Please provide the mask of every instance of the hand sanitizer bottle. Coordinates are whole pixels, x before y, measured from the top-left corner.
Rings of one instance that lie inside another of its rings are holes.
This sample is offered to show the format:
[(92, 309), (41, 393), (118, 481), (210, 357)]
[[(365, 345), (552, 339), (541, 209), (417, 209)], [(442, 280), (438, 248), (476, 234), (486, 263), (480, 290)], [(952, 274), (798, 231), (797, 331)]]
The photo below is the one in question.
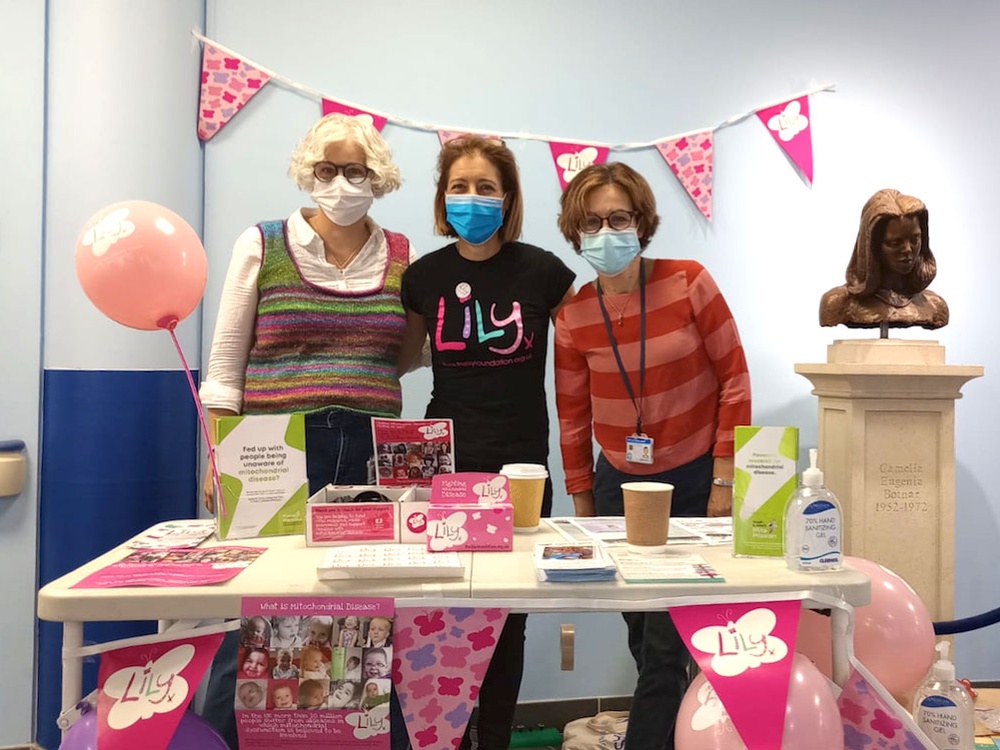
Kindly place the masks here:
[(814, 448), (809, 451), (811, 466), (802, 473), (802, 483), (790, 497), (785, 511), (784, 528), (784, 547), (786, 563), (789, 569), (801, 572), (826, 572), (840, 569), (842, 564), (842, 512), (838, 498), (823, 484), (824, 478), (823, 473), (817, 466), (818, 450)]
[(943, 750), (974, 750), (974, 708), (972, 700), (966, 688), (955, 679), (954, 665), (948, 659), (949, 645), (948, 641), (940, 641), (936, 647), (940, 657), (934, 664), (927, 680), (918, 690), (914, 698), (913, 716), (920, 729), (930, 738), (936, 748)]

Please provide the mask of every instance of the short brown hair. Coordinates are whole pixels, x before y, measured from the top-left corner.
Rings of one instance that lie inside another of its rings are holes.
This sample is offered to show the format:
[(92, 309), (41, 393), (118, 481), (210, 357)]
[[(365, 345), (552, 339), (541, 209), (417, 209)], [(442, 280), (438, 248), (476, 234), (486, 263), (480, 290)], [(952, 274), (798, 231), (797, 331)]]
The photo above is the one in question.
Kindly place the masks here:
[(559, 229), (563, 235), (573, 246), (576, 251), (580, 252), (580, 229), (584, 224), (587, 197), (593, 190), (606, 185), (615, 185), (626, 193), (638, 217), (637, 223), (641, 249), (647, 247), (659, 224), (659, 217), (656, 212), (655, 198), (648, 183), (640, 174), (624, 163), (614, 162), (603, 164), (593, 164), (580, 171), (569, 183), (560, 200), (561, 210), (558, 220)]
[(518, 169), (514, 155), (502, 141), (467, 135), (444, 143), (438, 158), (438, 181), (434, 204), (435, 233), (453, 238), (458, 236), (446, 219), (445, 196), (451, 168), (460, 157), (480, 155), (496, 167), (500, 175), (502, 189), (505, 195), (505, 207), (503, 223), (498, 233), (501, 244), (520, 238), (523, 216), (523, 200), (520, 187)]

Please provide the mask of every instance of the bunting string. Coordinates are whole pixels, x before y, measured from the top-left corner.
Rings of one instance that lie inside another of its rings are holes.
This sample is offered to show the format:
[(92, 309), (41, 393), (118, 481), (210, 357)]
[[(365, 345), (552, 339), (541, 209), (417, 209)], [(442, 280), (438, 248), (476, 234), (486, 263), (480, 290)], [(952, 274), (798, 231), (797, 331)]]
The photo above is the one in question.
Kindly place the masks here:
[(833, 83), (816, 85), (786, 98), (763, 104), (727, 118), (718, 124), (649, 140), (614, 143), (518, 131), (498, 131), (417, 120), (328, 95), (290, 79), (193, 30), (191, 34), (203, 44), (203, 62), (198, 133), (203, 142), (209, 140), (264, 86), (272, 81), (302, 95), (321, 102), (323, 115), (332, 112), (370, 116), (375, 127), (380, 130), (387, 121), (396, 126), (427, 132), (436, 132), (442, 144), (453, 138), (473, 134), (489, 138), (547, 142), (549, 146), (562, 188), (582, 169), (591, 164), (605, 162), (609, 151), (628, 151), (656, 148), (698, 209), (710, 221), (712, 217), (712, 185), (714, 132), (739, 123), (756, 115), (804, 179), (811, 185), (813, 174), (809, 97), (815, 94), (836, 91)]

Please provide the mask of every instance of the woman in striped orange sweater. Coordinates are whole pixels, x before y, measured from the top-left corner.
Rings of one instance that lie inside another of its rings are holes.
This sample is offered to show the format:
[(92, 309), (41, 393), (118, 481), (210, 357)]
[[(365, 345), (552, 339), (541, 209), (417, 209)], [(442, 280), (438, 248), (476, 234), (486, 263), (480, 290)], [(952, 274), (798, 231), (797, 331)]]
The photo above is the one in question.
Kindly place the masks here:
[[(673, 483), (672, 516), (725, 515), (731, 513), (733, 465), (733, 427), (750, 422), (750, 386), (745, 357), (731, 312), (710, 274), (697, 261), (642, 258), (659, 224), (653, 193), (643, 177), (623, 163), (588, 166), (572, 180), (561, 198), (560, 231), (594, 269), (598, 276), (560, 310), (555, 327), (555, 385), (567, 492), (572, 495), (577, 515), (623, 515), (622, 482), (639, 480)], [(673, 750), (673, 724), (687, 684), (688, 653), (666, 612), (623, 614), (628, 626), (628, 642), (639, 672), (626, 739), (628, 750)], [(592, 443), (595, 438), (600, 448), (595, 466)]]

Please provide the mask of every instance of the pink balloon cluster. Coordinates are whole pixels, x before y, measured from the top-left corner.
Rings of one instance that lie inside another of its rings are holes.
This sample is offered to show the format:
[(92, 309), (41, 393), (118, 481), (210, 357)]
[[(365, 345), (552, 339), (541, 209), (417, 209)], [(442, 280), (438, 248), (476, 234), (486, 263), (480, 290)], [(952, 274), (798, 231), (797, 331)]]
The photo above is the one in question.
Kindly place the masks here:
[[(875, 562), (848, 556), (847, 564), (867, 574), (871, 581), (871, 602), (855, 610), (853, 648), (855, 656), (897, 700), (916, 687), (926, 675), (933, 661), (935, 640), (932, 621), (926, 607), (913, 589), (899, 576)], [(809, 657), (824, 674), (831, 675), (831, 642), (830, 619), (811, 611), (802, 611), (796, 649)]]
[(207, 275), (207, 259), (201, 242), (194, 230), (177, 214), (160, 205), (145, 201), (125, 201), (107, 206), (96, 213), (86, 222), (76, 242), (75, 261), (77, 277), (88, 298), (103, 313), (120, 324), (142, 330), (172, 329), (195, 309), (203, 296)]
[[(836, 700), (825, 678), (808, 659), (797, 653), (793, 657), (782, 739), (781, 750), (844, 750), (843, 726)], [(692, 682), (684, 696), (679, 710), (675, 731), (675, 750), (746, 750), (746, 745), (740, 738), (721, 702), (702, 672)]]
[[(190, 711), (185, 711), (166, 750), (228, 750), (228, 746), (207, 721)], [(65, 734), (59, 746), (59, 750), (98, 750), (97, 714), (96, 710), (90, 710), (74, 723)]]

